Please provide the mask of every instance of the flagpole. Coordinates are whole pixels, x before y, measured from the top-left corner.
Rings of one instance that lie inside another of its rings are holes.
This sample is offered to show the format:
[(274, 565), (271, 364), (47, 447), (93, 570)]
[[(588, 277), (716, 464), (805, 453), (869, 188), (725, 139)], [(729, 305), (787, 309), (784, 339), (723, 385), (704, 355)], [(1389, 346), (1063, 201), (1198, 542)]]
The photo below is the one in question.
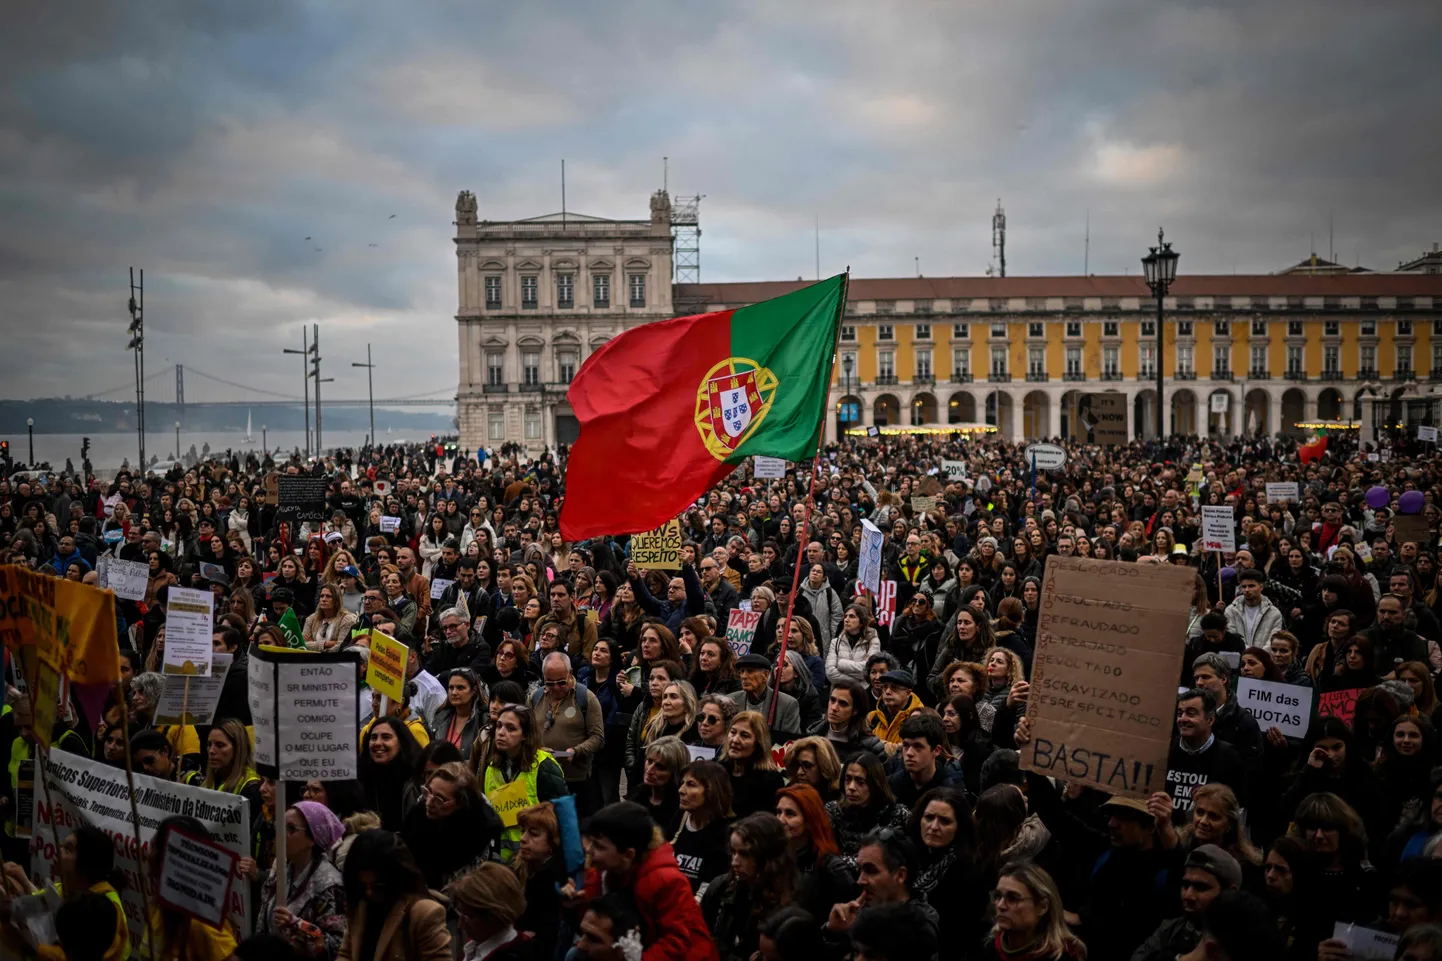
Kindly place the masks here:
[[(768, 728), (774, 724), (779, 698), (782, 671), (789, 645), (789, 635), (794, 612), (796, 594), (799, 587), (799, 575), (804, 555), (804, 539), (809, 537), (809, 523), (812, 510), (817, 475), (820, 469), (820, 458), (824, 444), (825, 424), (830, 404), (823, 405), (802, 523), (797, 542), (797, 557), (793, 572), (793, 581), (788, 599), (787, 612), (783, 628), (781, 646), (774, 679), (772, 696), (767, 719)], [(849, 264), (843, 278), (842, 295), (838, 303), (834, 329), (832, 365), (828, 374), (827, 387), (828, 398), (839, 354), (840, 329), (849, 293)]]

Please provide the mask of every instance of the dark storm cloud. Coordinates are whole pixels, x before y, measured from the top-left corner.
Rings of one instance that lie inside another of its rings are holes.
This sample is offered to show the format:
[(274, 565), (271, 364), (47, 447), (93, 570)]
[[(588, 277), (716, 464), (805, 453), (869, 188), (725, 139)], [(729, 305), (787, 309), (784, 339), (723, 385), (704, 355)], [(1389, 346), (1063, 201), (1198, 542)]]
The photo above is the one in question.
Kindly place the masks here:
[(0, 37), (0, 283), (8, 345), (0, 360), (7, 396), (84, 391), (125, 381), (125, 267), (147, 267), (151, 365), (173, 360), (272, 390), (293, 390), (294, 365), (278, 351), (299, 341), (299, 325), (318, 320), (340, 393), (362, 393), (345, 362), (375, 342), (387, 393), (408, 394), (455, 384), (454, 259), (449, 233), (456, 190), (476, 190), (484, 217), (524, 217), (559, 209), (558, 158), (568, 157), (568, 206), (601, 216), (642, 217), (669, 155), (672, 193), (704, 193), (702, 271), (709, 280), (811, 276), (814, 221), (820, 215), (823, 273), (849, 265), (862, 275), (929, 274), (980, 273), (990, 259), (990, 214), (998, 196), (1009, 211), (1009, 273), (1080, 272), (1086, 211), (1090, 210), (1092, 271), (1131, 271), (1161, 221), (1182, 250), (1184, 272), (1273, 271), (1325, 247), (1332, 214), (1339, 258), (1384, 268), (1434, 242), (1442, 207), (1434, 168), (1442, 143), (1436, 108), (1438, 12), (1425, 4), (1066, 2), (1036, 3), (702, 2), (330, 4), (91, 3), (22, 6)]

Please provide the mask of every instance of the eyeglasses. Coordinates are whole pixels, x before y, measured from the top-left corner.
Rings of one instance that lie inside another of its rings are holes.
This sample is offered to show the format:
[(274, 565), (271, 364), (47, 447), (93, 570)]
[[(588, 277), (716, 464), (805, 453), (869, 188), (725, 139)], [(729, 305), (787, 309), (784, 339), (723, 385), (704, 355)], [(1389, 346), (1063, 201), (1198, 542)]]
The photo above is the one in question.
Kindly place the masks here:
[(702, 713), (697, 720), (701, 723), (710, 724), (719, 724), (723, 722), (723, 718), (719, 715), (708, 714)]
[(556, 688), (566, 686), (570, 680), (569, 678), (558, 680), (549, 680), (543, 681), (543, 686), (546, 688)]
[(1016, 906), (1034, 900), (1031, 896), (1022, 894), (1012, 891), (1005, 891), (997, 889), (991, 892), (990, 896), (993, 903), (1001, 903), (1011, 906)]

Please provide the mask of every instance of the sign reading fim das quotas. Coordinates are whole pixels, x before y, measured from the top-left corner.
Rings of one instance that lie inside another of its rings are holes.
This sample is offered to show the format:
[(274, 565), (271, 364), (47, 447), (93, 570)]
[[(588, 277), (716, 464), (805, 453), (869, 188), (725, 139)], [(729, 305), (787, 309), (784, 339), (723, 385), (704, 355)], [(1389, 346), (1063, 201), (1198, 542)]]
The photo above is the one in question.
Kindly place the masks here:
[(1183, 656), (1188, 607), (1195, 579), (1193, 570), (1165, 565), (1141, 565), (1053, 555), (1047, 559), (1027, 713), (1031, 724), (1031, 740), (1022, 750), (1021, 768), (1138, 799), (1166, 788), (1170, 734), (1175, 716), (1176, 684)]

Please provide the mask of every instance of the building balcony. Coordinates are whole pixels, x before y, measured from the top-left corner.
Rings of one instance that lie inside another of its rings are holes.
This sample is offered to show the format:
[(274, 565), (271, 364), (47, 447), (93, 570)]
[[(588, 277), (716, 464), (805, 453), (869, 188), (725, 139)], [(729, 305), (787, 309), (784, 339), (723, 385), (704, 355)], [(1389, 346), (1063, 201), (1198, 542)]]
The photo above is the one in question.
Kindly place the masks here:
[(1026, 378), (1027, 382), (1036, 383), (1046, 383), (1049, 379), (1048, 374), (1044, 371), (1028, 371)]
[(1215, 381), (1223, 381), (1230, 382), (1234, 380), (1233, 372), (1229, 370), (1214, 370), (1211, 379)]
[(991, 371), (988, 376), (988, 382), (993, 383), (1010, 383), (1012, 378), (1010, 372), (1005, 372)]
[(1269, 371), (1253, 369), (1248, 374), (1248, 380), (1261, 380), (1263, 381), (1272, 379)]
[(1072, 382), (1070, 383), (1083, 382), (1087, 379), (1084, 372), (1076, 371), (1065, 371), (1062, 378), (1064, 382)]
[(898, 383), (896, 373), (879, 373), (875, 379), (875, 384), (879, 386), (894, 386)]
[(1319, 380), (1326, 382), (1337, 382), (1343, 380), (1343, 373), (1339, 370), (1323, 370), (1319, 376)]
[(1409, 381), (1415, 379), (1415, 372), (1410, 368), (1400, 368), (1394, 372), (1392, 379), (1395, 381)]
[(1357, 371), (1356, 379), (1364, 381), (1369, 380), (1374, 380), (1378, 379), (1378, 372), (1373, 368), (1362, 368)]
[(504, 383), (496, 384), (487, 383), (482, 386), (482, 392), (485, 394), (504, 394), (509, 392), (509, 385)]
[(522, 383), (519, 388), (522, 393), (541, 393), (544, 389), (544, 385), (538, 382), (536, 383)]
[(1105, 382), (1118, 382), (1123, 380), (1123, 374), (1119, 371), (1114, 371), (1108, 372), (1104, 371), (1101, 376), (1101, 380)]
[(1429, 374), (1428, 379), (1432, 381), (1442, 381), (1442, 368), (1438, 368), (1430, 371)]
[(933, 373), (921, 373), (919, 372), (912, 377), (912, 384), (919, 386), (923, 385), (928, 386), (934, 386), (937, 381)]
[(1157, 373), (1154, 369), (1148, 368), (1142, 368), (1137, 375), (1137, 380), (1150, 382), (1156, 378)]
[(969, 384), (973, 382), (973, 377), (972, 373), (968, 371), (954, 370), (951, 376), (951, 382), (957, 384)]
[(1300, 381), (1304, 382), (1308, 379), (1305, 371), (1299, 370), (1287, 370), (1284, 375), (1285, 379), (1292, 381)]
[(570, 385), (570, 381), (557, 381), (555, 382), (549, 382), (544, 385), (545, 393), (564, 394), (569, 390)]
[(1174, 379), (1182, 381), (1192, 381), (1196, 380), (1196, 374), (1195, 370), (1179, 370), (1174, 373)]

